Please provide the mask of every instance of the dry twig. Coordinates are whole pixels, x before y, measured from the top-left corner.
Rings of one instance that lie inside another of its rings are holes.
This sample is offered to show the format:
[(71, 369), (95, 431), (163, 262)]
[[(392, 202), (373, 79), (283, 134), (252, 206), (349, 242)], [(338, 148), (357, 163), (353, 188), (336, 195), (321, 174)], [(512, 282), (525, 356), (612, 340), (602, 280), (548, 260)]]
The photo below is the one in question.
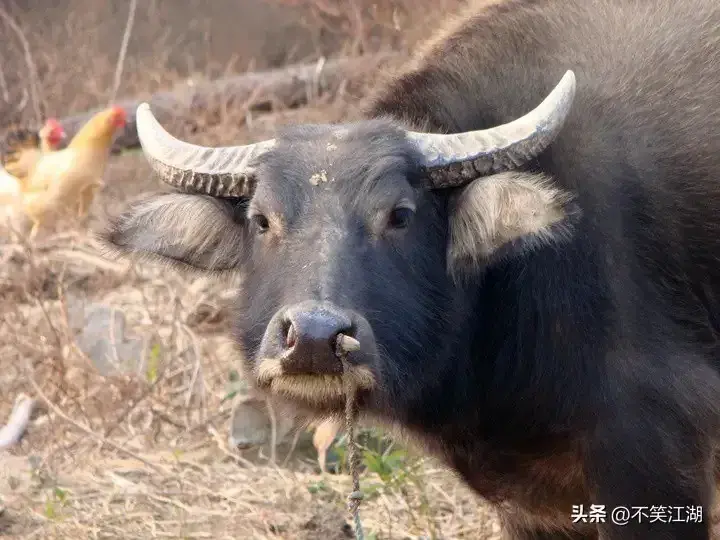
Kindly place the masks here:
[(137, 4), (137, 0), (130, 0), (129, 12), (117, 64), (114, 76), (114, 81), (112, 90), (110, 94), (109, 105), (110, 105), (115, 101), (121, 82), (121, 78), (124, 66), (125, 59), (134, 21)]
[[(139, 144), (135, 122), (135, 112), (141, 102), (148, 101), (161, 122), (175, 118), (190, 117), (194, 118), (211, 112), (215, 109), (222, 109), (233, 106), (248, 113), (252, 110), (280, 104), (291, 107), (307, 104), (309, 98), (345, 91), (348, 80), (363, 83), (382, 66), (397, 62), (405, 57), (394, 52), (353, 58), (341, 58), (307, 64), (299, 64), (268, 71), (247, 73), (207, 82), (180, 85), (171, 91), (158, 92), (149, 98), (137, 100), (121, 100), (115, 104), (125, 109), (128, 119), (126, 129), (117, 137), (115, 145), (119, 148), (137, 148)], [(100, 109), (94, 109), (88, 112), (60, 119), (69, 139)], [(309, 92), (309, 88), (314, 88), (315, 92)]]
[(4, 8), (0, 8), (0, 17), (4, 19), (7, 24), (17, 36), (22, 46), (29, 75), (30, 81), (30, 90), (35, 117), (38, 126), (42, 121), (42, 115), (40, 109), (40, 103), (38, 89), (38, 81), (37, 70), (31, 53), (29, 44), (21, 28), (7, 12)]
[(4, 62), (2, 56), (0, 56), (0, 92), (2, 92), (2, 96), (4, 101), (8, 103), (10, 99), (10, 95), (8, 89), (7, 84), (4, 73), (3, 64)]
[(32, 367), (26, 360), (26, 369), (29, 381), (38, 395), (55, 414), (67, 422), (79, 429), (99, 442), (105, 444), (126, 455), (139, 461), (153, 470), (158, 473), (165, 474), (163, 470), (155, 464), (148, 461), (136, 453), (96, 433), (88, 427), (72, 419), (47, 397), (35, 380)]

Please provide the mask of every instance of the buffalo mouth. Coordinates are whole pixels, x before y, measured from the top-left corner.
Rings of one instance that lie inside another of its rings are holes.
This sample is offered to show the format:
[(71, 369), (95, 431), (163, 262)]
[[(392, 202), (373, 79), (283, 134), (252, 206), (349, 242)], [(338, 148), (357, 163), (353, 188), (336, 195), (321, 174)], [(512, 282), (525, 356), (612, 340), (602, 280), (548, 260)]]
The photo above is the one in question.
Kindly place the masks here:
[(318, 406), (337, 402), (346, 398), (349, 390), (360, 393), (372, 391), (376, 385), (375, 375), (369, 367), (362, 365), (353, 365), (347, 364), (348, 368), (341, 374), (286, 374), (279, 358), (264, 358), (259, 362), (256, 372), (256, 380), (259, 387), (272, 393), (290, 399), (296, 399)]
[(290, 400), (298, 400), (319, 408), (335, 406), (351, 395), (366, 394), (377, 388), (377, 375), (372, 365), (377, 353), (374, 337), (369, 324), (363, 317), (329, 303), (309, 301), (281, 308), (273, 317), (266, 328), (254, 368), (254, 374), (257, 386), (261, 389)]

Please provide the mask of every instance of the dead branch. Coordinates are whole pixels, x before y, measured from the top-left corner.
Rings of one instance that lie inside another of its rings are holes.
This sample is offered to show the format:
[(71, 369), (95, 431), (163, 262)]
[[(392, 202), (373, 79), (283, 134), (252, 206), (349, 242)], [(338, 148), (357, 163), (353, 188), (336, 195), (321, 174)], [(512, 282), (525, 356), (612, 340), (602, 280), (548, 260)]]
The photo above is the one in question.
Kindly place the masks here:
[(10, 100), (10, 96), (4, 74), (3, 65), (3, 59), (0, 55), (0, 92), (2, 92), (2, 96), (5, 103), (8, 103)]
[[(249, 110), (268, 108), (278, 103), (288, 107), (296, 107), (306, 104), (311, 96), (332, 95), (348, 82), (363, 82), (383, 65), (391, 65), (404, 57), (396, 52), (361, 57), (332, 59), (324, 63), (318, 73), (318, 63), (292, 65), (269, 71), (248, 73), (212, 81), (196, 83), (190, 82), (179, 85), (171, 91), (160, 92), (145, 100), (124, 100), (116, 103), (127, 111), (128, 121), (126, 128), (116, 139), (115, 148), (133, 148), (139, 146), (135, 122), (135, 110), (141, 102), (148, 101), (160, 122), (167, 122), (172, 119), (189, 118), (203, 112), (211, 112), (219, 109), (245, 106)], [(60, 121), (70, 139), (91, 116), (103, 109), (99, 108), (81, 114), (65, 118)]]
[(130, 0), (129, 12), (118, 59), (114, 76), (114, 81), (110, 96), (110, 103), (115, 101), (121, 82), (121, 78), (124, 67), (127, 50), (130, 36), (132, 32), (137, 4), (137, 0)]
[(0, 16), (12, 30), (16, 35), (22, 46), (27, 67), (29, 80), (30, 92), (32, 99), (32, 103), (37, 123), (40, 124), (42, 121), (42, 115), (40, 109), (40, 101), (38, 89), (38, 79), (37, 70), (31, 53), (29, 44), (22, 29), (10, 15), (4, 9), (0, 8)]

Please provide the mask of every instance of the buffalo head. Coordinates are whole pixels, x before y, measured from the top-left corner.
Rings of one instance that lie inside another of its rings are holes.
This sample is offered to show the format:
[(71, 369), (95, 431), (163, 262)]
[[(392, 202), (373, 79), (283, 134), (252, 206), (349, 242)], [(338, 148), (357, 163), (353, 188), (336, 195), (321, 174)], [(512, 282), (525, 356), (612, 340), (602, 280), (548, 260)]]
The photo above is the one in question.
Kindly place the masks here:
[(144, 152), (156, 174), (177, 190), (132, 203), (103, 233), (104, 240), (116, 251), (147, 256), (207, 272), (238, 271), (245, 277), (236, 307), (235, 338), (244, 355), (246, 371), (257, 386), (322, 414), (340, 411), (343, 406), (342, 366), (336, 354), (338, 343), (348, 352), (346, 370), (359, 390), (360, 406), (372, 411), (401, 411), (441, 377), (446, 365), (436, 359), (458, 339), (455, 329), (462, 324), (462, 306), (469, 302), (464, 287), (495, 256), (562, 239), (571, 228), (572, 199), (548, 178), (517, 170), (542, 152), (560, 131), (576, 93), (574, 75), (569, 71), (538, 107), (521, 118), (490, 129), (454, 134), (432, 134), (409, 131), (387, 118), (340, 125), (309, 125), (290, 128), (275, 139), (246, 146), (207, 148), (176, 140), (159, 125), (146, 104), (137, 109), (137, 126)]

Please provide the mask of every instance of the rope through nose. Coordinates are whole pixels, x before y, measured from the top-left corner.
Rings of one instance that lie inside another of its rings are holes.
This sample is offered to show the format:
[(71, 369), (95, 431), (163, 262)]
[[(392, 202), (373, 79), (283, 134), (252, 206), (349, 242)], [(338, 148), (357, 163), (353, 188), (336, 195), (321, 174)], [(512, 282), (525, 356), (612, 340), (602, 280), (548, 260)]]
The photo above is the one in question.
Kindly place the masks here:
[(354, 521), (356, 540), (365, 540), (361, 520), (359, 514), (359, 507), (363, 497), (359, 482), (359, 464), (357, 443), (355, 439), (355, 428), (359, 412), (357, 400), (357, 389), (355, 383), (349, 373), (350, 366), (347, 361), (348, 351), (359, 349), (359, 341), (339, 333), (336, 345), (336, 354), (343, 365), (343, 383), (345, 394), (345, 416), (348, 441), (348, 463), (353, 485), (353, 491), (349, 494), (347, 508)]

